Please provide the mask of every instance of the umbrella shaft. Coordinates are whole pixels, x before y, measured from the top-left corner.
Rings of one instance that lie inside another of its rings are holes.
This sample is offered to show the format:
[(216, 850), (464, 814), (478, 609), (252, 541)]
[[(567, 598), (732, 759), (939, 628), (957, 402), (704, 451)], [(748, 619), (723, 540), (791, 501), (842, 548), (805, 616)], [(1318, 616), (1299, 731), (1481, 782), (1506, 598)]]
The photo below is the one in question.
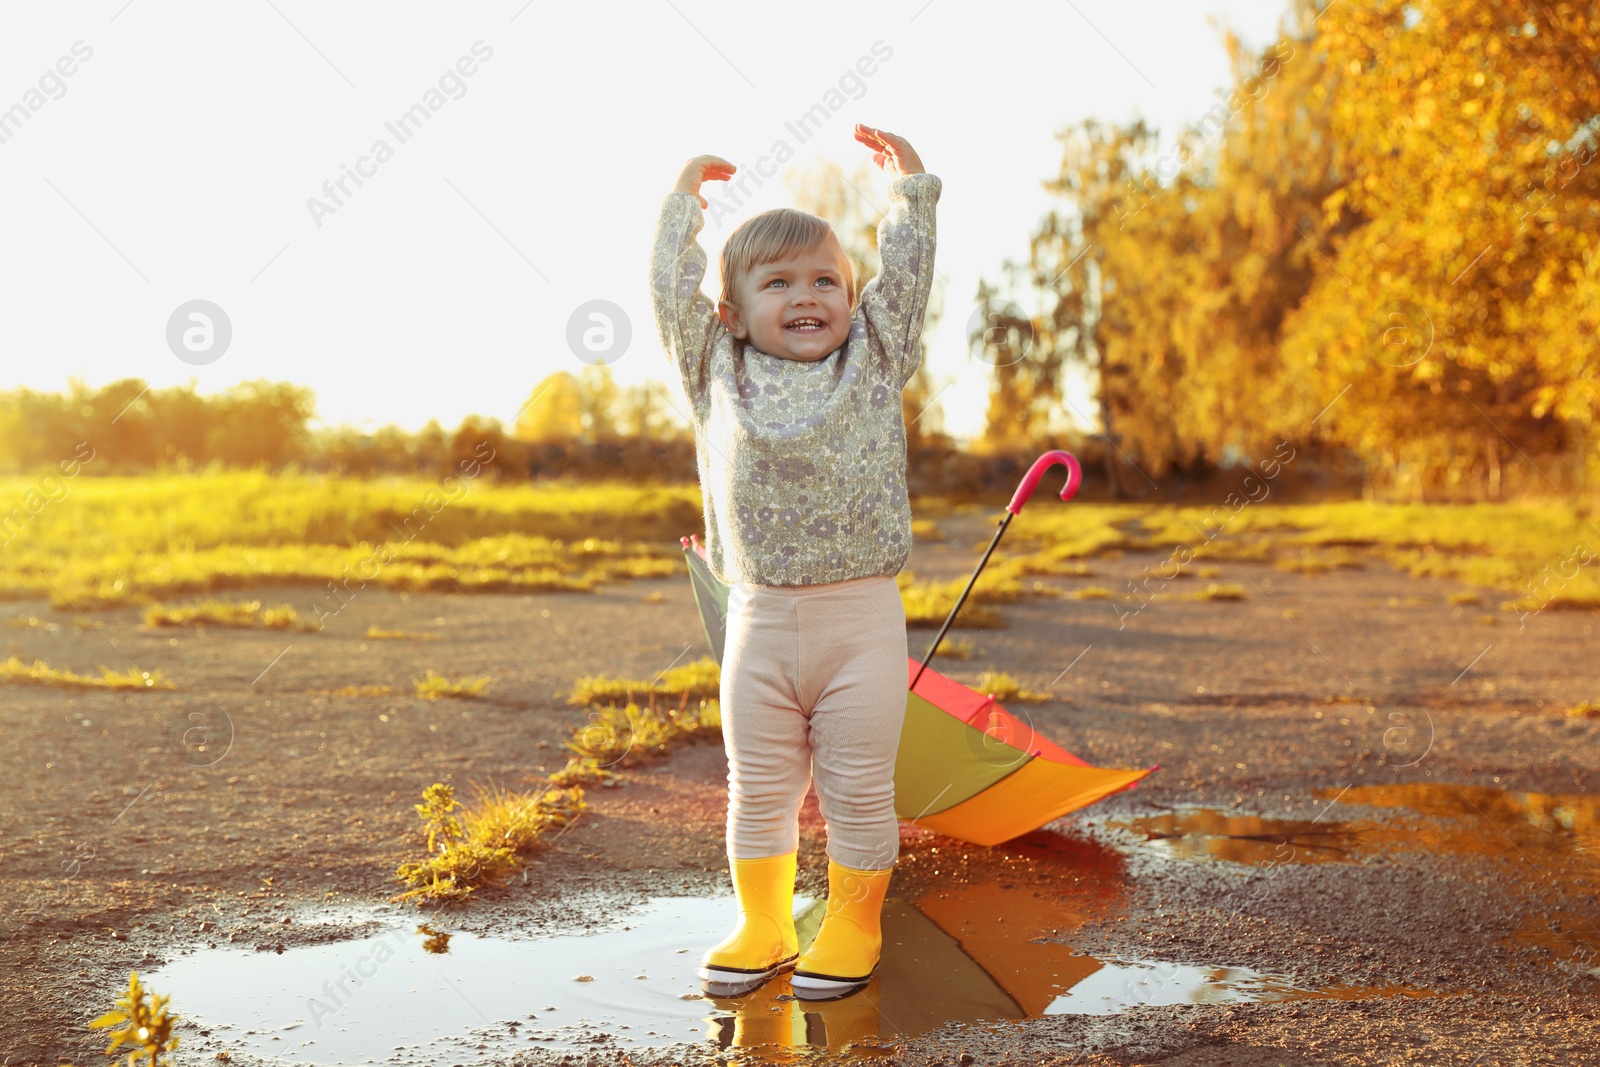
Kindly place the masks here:
[(979, 575), (998, 544), (1014, 513), (1008, 510), (1003, 519), (999, 522), (997, 531), (964, 590), (940, 629), (931, 647), (908, 688), (913, 689), (935, 654), (939, 645), (950, 628), (954, 619), (970, 593)]

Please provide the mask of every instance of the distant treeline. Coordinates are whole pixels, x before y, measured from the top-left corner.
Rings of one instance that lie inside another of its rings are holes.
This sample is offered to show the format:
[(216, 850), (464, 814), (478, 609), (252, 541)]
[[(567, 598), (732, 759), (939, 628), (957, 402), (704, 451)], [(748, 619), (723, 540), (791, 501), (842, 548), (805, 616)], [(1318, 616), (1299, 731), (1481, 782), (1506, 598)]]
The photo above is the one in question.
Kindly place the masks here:
[[(489, 477), (501, 481), (543, 480), (600, 481), (624, 478), (643, 484), (697, 484), (694, 437), (685, 427), (652, 416), (640, 425), (609, 417), (588, 389), (577, 389), (573, 403), (587, 413), (562, 425), (545, 401), (572, 384), (555, 375), (533, 391), (538, 398), (511, 432), (497, 419), (470, 416), (451, 432), (433, 421), (414, 433), (390, 425), (370, 434), (348, 427), (313, 430), (314, 394), (309, 388), (269, 381), (246, 382), (213, 396), (198, 396), (191, 386), (151, 389), (139, 380), (120, 381), (95, 390), (76, 380), (66, 393), (48, 393), (25, 389), (0, 392), (0, 474), (33, 474), (72, 461), (76, 476), (132, 475), (213, 468), (327, 472), (357, 478), (390, 475), (442, 477), (460, 469), (463, 461), (479, 462)], [(964, 452), (941, 433), (920, 433), (908, 440), (908, 480), (912, 494), (992, 501), (1002, 507), (1033, 459), (1049, 448), (1063, 448), (1076, 453), (1086, 468), (1085, 497), (1109, 496), (1102, 438), (1064, 435), (989, 453)], [(1159, 487), (1113, 455), (1132, 497), (1178, 499), (1223, 493), (1247, 471), (1169, 471)], [(1360, 485), (1330, 472), (1328, 463), (1300, 460), (1290, 493), (1350, 496)], [(1058, 470), (1039, 493), (1060, 492), (1062, 474)], [(604, 376), (586, 375), (588, 385)]]

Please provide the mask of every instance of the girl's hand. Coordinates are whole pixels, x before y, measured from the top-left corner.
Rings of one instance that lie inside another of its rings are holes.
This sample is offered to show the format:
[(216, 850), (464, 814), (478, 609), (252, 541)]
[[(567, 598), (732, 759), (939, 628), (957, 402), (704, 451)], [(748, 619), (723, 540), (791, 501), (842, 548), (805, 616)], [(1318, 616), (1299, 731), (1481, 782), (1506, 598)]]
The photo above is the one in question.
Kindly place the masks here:
[(873, 160), (880, 168), (903, 176), (924, 173), (922, 162), (915, 151), (904, 138), (888, 132), (867, 127), (858, 123), (855, 128), (855, 139), (874, 149)]
[(674, 191), (690, 193), (698, 198), (702, 209), (708, 208), (708, 203), (699, 191), (701, 183), (708, 180), (726, 181), (735, 173), (737, 168), (727, 161), (713, 155), (703, 155), (695, 157), (687, 163), (679, 179)]

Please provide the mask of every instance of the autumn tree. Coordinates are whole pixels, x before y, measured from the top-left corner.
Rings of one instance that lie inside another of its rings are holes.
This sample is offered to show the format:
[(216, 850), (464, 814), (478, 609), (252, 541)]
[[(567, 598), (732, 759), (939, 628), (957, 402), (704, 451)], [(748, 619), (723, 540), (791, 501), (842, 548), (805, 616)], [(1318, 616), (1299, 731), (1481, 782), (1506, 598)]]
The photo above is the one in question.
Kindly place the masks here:
[(517, 439), (532, 443), (564, 442), (577, 440), (584, 432), (583, 417), (584, 409), (582, 388), (574, 374), (559, 370), (539, 382), (517, 417), (513, 432)]

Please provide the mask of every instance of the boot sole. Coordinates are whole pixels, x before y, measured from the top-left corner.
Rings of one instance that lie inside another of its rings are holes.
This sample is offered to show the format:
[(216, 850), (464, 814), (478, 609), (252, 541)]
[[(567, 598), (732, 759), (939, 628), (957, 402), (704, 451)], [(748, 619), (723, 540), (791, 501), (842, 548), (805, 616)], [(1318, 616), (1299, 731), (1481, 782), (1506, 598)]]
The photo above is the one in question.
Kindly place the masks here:
[(697, 970), (698, 977), (705, 983), (734, 987), (739, 986), (747, 986), (753, 988), (768, 981), (782, 973), (795, 968), (798, 958), (797, 954), (764, 969), (748, 969), (702, 965)]
[(863, 977), (843, 977), (796, 970), (789, 981), (796, 998), (806, 1000), (825, 1000), (838, 999), (855, 993), (866, 987), (876, 969), (876, 963), (873, 970)]

